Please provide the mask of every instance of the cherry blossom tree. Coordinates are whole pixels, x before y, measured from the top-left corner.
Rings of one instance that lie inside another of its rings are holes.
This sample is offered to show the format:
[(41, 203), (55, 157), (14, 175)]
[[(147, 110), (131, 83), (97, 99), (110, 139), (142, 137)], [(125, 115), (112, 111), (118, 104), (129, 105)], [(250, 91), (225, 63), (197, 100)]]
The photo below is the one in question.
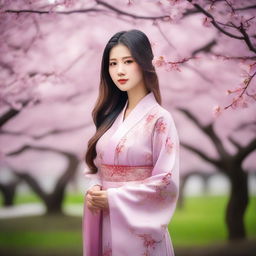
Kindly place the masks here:
[[(182, 160), (181, 171), (183, 175), (195, 169), (218, 171), (225, 173), (231, 184), (231, 195), (227, 208), (226, 219), (230, 239), (244, 238), (246, 234), (243, 221), (243, 217), (248, 203), (248, 171), (256, 168), (253, 159), (256, 147), (255, 136), (255, 88), (256, 62), (255, 5), (253, 0), (238, 1), (230, 0), (160, 0), (146, 1), (132, 0), (128, 1), (72, 0), (24, 0), (20, 1), (0, 1), (0, 30), (1, 104), (0, 123), (1, 153), (2, 165), (14, 169), (17, 176), (27, 182), (33, 191), (37, 193), (45, 203), (49, 211), (59, 211), (68, 181), (75, 175), (79, 161), (83, 156), (87, 140), (94, 133), (90, 114), (98, 92), (99, 70), (102, 51), (108, 39), (117, 31), (135, 28), (143, 30), (150, 38), (155, 55), (154, 64), (158, 71), (164, 105), (173, 112), (180, 134), (182, 146)], [(52, 193), (46, 194), (35, 179), (38, 174), (35, 170), (44, 162), (35, 163), (46, 151), (55, 152), (67, 164), (62, 166), (62, 174), (58, 177)], [(54, 204), (59, 206), (54, 209)]]

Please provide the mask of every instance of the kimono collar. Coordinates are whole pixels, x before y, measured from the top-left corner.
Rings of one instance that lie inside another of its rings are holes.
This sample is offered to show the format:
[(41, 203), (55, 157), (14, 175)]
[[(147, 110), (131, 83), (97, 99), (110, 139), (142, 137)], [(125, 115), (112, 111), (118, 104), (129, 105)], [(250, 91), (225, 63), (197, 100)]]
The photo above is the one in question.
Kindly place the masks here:
[(120, 113), (116, 120), (116, 125), (117, 129), (114, 136), (115, 139), (118, 140), (123, 136), (134, 126), (154, 107), (158, 104), (152, 91), (150, 93), (143, 97), (137, 104), (125, 119), (123, 122), (124, 114), (128, 103), (128, 99), (123, 109)]
[(119, 115), (118, 119), (118, 124), (120, 125), (124, 123), (128, 123), (131, 122), (130, 119), (134, 121), (135, 116), (139, 117), (143, 117), (151, 108), (157, 104), (158, 104), (153, 93), (154, 92), (151, 92), (149, 93), (141, 99), (140, 100), (137, 104), (131, 111), (127, 117), (123, 121), (124, 117), (125, 111), (127, 107), (128, 103), (128, 99), (123, 109)]
[(145, 115), (150, 112), (152, 108), (157, 107), (158, 103), (155, 98), (153, 92), (150, 92), (150, 93), (143, 97), (131, 111), (124, 121), (123, 122), (124, 113), (126, 109), (128, 103), (128, 99), (123, 109), (119, 114), (112, 127), (115, 130), (112, 136), (109, 140), (108, 145), (106, 153), (107, 159), (111, 162), (115, 161), (114, 160), (115, 154), (115, 150), (117, 146), (120, 141), (138, 122), (142, 120)]

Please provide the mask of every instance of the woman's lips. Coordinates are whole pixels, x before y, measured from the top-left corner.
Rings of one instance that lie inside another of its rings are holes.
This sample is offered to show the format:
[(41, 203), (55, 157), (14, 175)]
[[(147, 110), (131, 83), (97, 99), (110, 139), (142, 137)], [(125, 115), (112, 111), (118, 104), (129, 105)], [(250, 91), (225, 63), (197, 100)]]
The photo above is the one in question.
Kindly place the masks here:
[(121, 84), (125, 84), (128, 80), (129, 79), (121, 79), (117, 81)]

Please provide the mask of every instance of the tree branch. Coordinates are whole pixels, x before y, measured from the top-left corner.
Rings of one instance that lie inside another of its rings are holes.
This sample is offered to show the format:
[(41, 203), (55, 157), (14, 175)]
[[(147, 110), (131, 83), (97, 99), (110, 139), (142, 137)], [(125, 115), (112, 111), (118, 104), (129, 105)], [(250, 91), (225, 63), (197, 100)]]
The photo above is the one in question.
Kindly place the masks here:
[(191, 145), (190, 145), (186, 143), (182, 142), (181, 145), (182, 146), (190, 151), (191, 151), (196, 154), (201, 158), (206, 161), (212, 164), (218, 168), (220, 168), (221, 164), (220, 166), (220, 161), (219, 161), (208, 156), (200, 150)]
[(137, 15), (130, 13), (126, 12), (115, 7), (105, 2), (100, 0), (98, 0), (94, 1), (98, 4), (103, 6), (119, 14), (131, 17), (135, 19), (139, 19), (152, 20), (169, 20), (170, 18), (171, 17), (167, 15), (159, 16), (145, 16)]
[(242, 149), (241, 145), (230, 136), (228, 138), (231, 143), (238, 149), (238, 151)]
[(256, 121), (251, 121), (253, 122), (249, 121), (251, 122), (245, 122), (240, 124), (235, 130), (236, 131), (247, 129), (249, 128), (253, 130), (254, 132), (256, 128)]
[(252, 9), (256, 9), (256, 5), (249, 5), (251, 6), (247, 6), (239, 8), (236, 8), (233, 10), (238, 11), (242, 11)]
[(21, 110), (30, 102), (28, 101), (26, 101), (22, 103), (22, 109), (21, 109), (17, 110), (15, 109), (11, 109), (6, 112), (1, 116), (0, 117), (0, 127), (1, 127), (7, 123), (7, 122), (18, 114), (19, 114)]
[(244, 28), (243, 24), (242, 23), (238, 30), (240, 31), (243, 36), (243, 38), (247, 45), (250, 50), (256, 53), (256, 49), (253, 45), (245, 29)]
[(244, 147), (236, 154), (235, 159), (235, 160), (238, 164), (242, 164), (243, 160), (251, 153), (255, 150), (256, 150), (256, 139), (255, 137), (252, 141), (247, 144), (248, 145)]
[[(7, 13), (14, 13), (18, 14), (23, 13), (27, 13), (46, 14), (55, 14), (68, 15), (76, 13), (80, 13), (97, 12), (104, 12), (104, 9), (93, 8), (90, 8), (86, 9), (79, 9), (67, 11), (56, 11), (50, 10), (46, 11), (42, 10), (34, 10), (28, 9), (16, 10), (8, 9), (3, 12)], [(127, 16), (131, 17), (135, 19), (154, 20), (169, 20), (171, 16), (166, 15), (158, 16), (146, 16), (138, 15), (126, 12), (115, 7), (103, 1), (96, 1), (98, 0), (94, 1), (99, 5), (101, 5), (108, 9), (113, 11), (121, 15)]]
[(22, 180), (26, 181), (26, 182), (32, 189), (41, 199), (45, 201), (47, 196), (46, 195), (44, 191), (42, 189), (40, 185), (37, 181), (36, 179), (35, 179), (25, 171), (21, 172), (13, 171), (13, 172), (16, 176)]
[(23, 145), (22, 147), (16, 150), (6, 154), (8, 155), (6, 156), (13, 156), (18, 155), (28, 150), (32, 150), (45, 151), (50, 151), (62, 154), (68, 157), (72, 155), (71, 153), (54, 148), (43, 146), (27, 145)]
[(54, 135), (64, 133), (71, 132), (85, 128), (88, 124), (82, 124), (75, 127), (62, 129), (54, 129), (48, 132), (43, 133), (39, 135), (34, 135), (28, 134), (24, 132), (20, 131), (17, 132), (13, 131), (7, 131), (2, 129), (2, 131), (0, 128), (0, 134), (5, 135), (23, 136), (26, 136), (34, 139), (35, 140), (39, 140), (44, 138), (50, 135)]
[(218, 42), (214, 39), (212, 40), (205, 45), (197, 49), (192, 52), (192, 56), (194, 56), (199, 53), (202, 52), (206, 53), (210, 53), (213, 46), (215, 46), (217, 43)]
[(197, 9), (206, 16), (210, 18), (213, 25), (215, 27), (224, 34), (232, 38), (238, 39), (240, 40), (244, 40), (244, 37), (238, 36), (231, 33), (225, 30), (221, 27), (219, 25), (216, 21), (212, 15), (199, 5), (195, 3), (192, 3), (192, 0), (186, 0), (189, 2)]
[(204, 126), (203, 126), (197, 118), (191, 112), (186, 109), (182, 108), (177, 108), (177, 110), (178, 110), (185, 114), (205, 135), (207, 135), (212, 142), (216, 149), (218, 153), (221, 158), (228, 158), (229, 156), (229, 154), (225, 149), (220, 139), (215, 132), (213, 128), (213, 123), (208, 124), (210, 125)]
[(41, 14), (39, 15), (46, 14), (59, 14), (68, 15), (76, 13), (80, 13), (97, 12), (101, 12), (104, 10), (100, 9), (93, 8), (89, 8), (87, 9), (79, 9), (67, 11), (61, 11), (43, 10), (39, 10), (23, 9), (19, 10), (9, 9), (3, 11), (6, 13), (14, 13), (19, 14), (24, 13), (28, 13)]

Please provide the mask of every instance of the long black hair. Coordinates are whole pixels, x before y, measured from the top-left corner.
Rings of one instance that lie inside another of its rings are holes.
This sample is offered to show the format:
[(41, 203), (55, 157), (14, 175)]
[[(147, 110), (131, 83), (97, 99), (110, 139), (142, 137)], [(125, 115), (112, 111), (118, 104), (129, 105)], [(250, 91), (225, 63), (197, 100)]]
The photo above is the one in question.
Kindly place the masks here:
[(152, 63), (153, 58), (153, 54), (150, 42), (147, 36), (140, 30), (133, 29), (128, 31), (120, 31), (112, 36), (105, 47), (102, 58), (101, 67), (101, 73), (99, 91), (99, 95), (92, 113), (93, 120), (96, 127), (96, 132), (89, 141), (87, 151), (85, 156), (85, 160), (92, 173), (97, 173), (97, 168), (94, 163), (94, 160), (96, 156), (96, 144), (99, 138), (109, 129), (124, 106), (128, 97), (127, 92), (119, 90), (112, 80), (109, 73), (109, 58), (110, 50), (115, 46), (119, 44), (125, 45), (131, 51), (131, 55), (141, 68), (145, 85), (148, 92), (153, 92), (154, 95), (158, 103), (161, 104), (161, 97), (159, 87), (158, 78), (154, 67)]

